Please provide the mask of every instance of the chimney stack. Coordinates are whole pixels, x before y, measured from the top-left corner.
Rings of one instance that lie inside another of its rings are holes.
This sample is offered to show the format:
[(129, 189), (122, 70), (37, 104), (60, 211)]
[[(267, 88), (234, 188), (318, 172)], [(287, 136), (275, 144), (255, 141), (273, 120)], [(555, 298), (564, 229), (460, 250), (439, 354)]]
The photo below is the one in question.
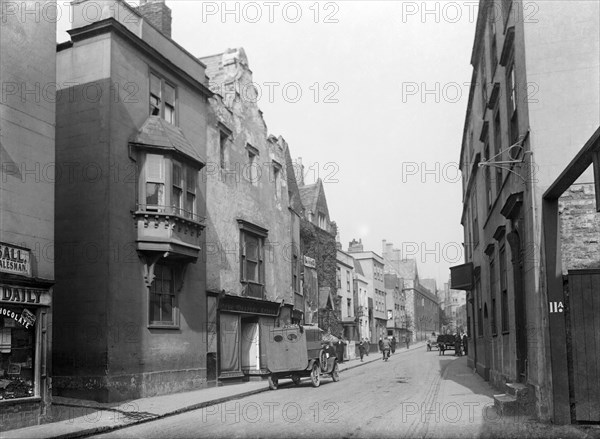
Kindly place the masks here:
[(140, 14), (151, 24), (169, 38), (171, 38), (172, 24), (172, 20), (171, 9), (165, 4), (165, 0), (140, 0), (140, 5), (137, 9)]

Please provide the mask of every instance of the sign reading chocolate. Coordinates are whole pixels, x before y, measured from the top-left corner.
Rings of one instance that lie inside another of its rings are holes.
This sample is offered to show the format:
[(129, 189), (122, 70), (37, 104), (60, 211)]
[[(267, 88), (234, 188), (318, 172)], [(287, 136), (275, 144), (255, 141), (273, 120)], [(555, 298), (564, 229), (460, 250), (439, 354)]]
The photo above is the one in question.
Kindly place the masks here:
[(0, 272), (23, 275), (31, 277), (31, 268), (30, 251), (27, 249), (3, 243), (0, 243)]
[(28, 329), (35, 324), (36, 319), (35, 315), (26, 309), (22, 310), (20, 315), (18, 311), (16, 312), (13, 310), (1, 307), (0, 308), (0, 316), (4, 316), (10, 318), (14, 320), (18, 323), (22, 325), (27, 329)]
[(50, 305), (50, 295), (48, 291), (43, 289), (26, 287), (4, 285), (0, 284), (0, 302), (16, 303), (38, 305)]

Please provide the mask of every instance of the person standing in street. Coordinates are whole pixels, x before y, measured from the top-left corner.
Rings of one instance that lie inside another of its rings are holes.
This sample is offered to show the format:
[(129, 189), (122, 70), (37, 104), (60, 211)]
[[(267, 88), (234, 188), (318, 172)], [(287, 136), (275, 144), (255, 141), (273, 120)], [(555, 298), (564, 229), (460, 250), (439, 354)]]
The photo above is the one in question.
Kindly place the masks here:
[(378, 343), (379, 347), (379, 350), (382, 351), (383, 349), (383, 339), (381, 336)]
[(370, 346), (370, 344), (368, 338), (365, 338), (365, 345), (366, 355), (369, 356)]
[(461, 336), (457, 333), (456, 332), (454, 341), (455, 343), (454, 350), (455, 348), (455, 356), (460, 356), (462, 355), (461, 346)]
[(392, 336), (391, 341), (391, 353), (394, 354), (396, 349), (396, 346), (397, 342), (395, 336)]
[(462, 346), (464, 354), (465, 355), (469, 354), (468, 353), (468, 338), (466, 333), (463, 333), (462, 336)]
[(409, 349), (410, 341), (410, 337), (407, 335), (405, 335), (405, 338), (406, 348)]

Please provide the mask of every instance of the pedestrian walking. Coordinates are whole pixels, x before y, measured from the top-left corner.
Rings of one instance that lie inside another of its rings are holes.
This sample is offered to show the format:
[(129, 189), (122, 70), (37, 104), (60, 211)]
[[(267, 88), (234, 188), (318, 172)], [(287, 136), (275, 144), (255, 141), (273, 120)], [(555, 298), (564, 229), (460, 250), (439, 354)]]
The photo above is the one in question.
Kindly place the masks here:
[(381, 348), (383, 355), (383, 360), (387, 360), (390, 354), (390, 340), (387, 338), (381, 340)]
[(397, 342), (395, 336), (392, 336), (391, 343), (391, 353), (394, 354), (396, 349), (396, 346)]
[(378, 343), (379, 347), (379, 350), (382, 351), (383, 351), (383, 339), (381, 336)]
[(363, 362), (363, 358), (365, 353), (366, 348), (366, 344), (361, 340), (359, 344), (359, 352), (360, 358), (362, 363)]
[(464, 354), (467, 355), (468, 353), (468, 338), (466, 333), (463, 333), (462, 336), (462, 346)]

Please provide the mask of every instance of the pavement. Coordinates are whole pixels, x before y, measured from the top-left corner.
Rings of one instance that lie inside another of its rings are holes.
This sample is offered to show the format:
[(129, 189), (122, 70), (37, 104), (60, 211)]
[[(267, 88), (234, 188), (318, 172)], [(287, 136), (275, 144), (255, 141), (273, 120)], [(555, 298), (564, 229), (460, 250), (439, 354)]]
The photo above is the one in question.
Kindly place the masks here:
[[(53, 397), (53, 410), (66, 420), (2, 432), (0, 432), (0, 439), (75, 438), (98, 434), (186, 412), (268, 391), (268, 382), (263, 380), (203, 389), (194, 391), (144, 398), (118, 403), (99, 403), (92, 401), (58, 397)], [(359, 357), (339, 364), (339, 373), (383, 359), (380, 352), (371, 352), (361, 361)], [(425, 349), (425, 342), (420, 342), (411, 345), (407, 350)], [(396, 354), (407, 351), (406, 347), (396, 348)], [(280, 387), (292, 384), (286, 381), (280, 382)]]

